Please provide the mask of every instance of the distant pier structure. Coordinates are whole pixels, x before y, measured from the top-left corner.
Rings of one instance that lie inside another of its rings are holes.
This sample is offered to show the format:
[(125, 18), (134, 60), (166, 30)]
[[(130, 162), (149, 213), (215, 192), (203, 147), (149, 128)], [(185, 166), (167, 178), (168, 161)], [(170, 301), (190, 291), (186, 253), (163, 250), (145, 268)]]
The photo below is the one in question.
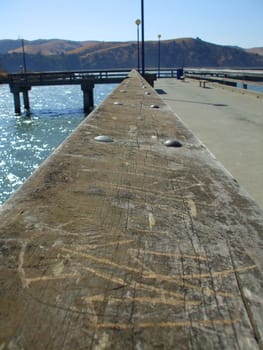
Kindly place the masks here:
[[(83, 111), (89, 113), (94, 107), (94, 96), (93, 92), (95, 84), (118, 84), (124, 80), (129, 74), (130, 70), (114, 70), (100, 70), (57, 72), (44, 72), (22, 73), (8, 74), (8, 81), (14, 100), (14, 108), (17, 115), (21, 114), (21, 98), (20, 94), (22, 94), (23, 100), (23, 105), (26, 111), (30, 109), (29, 92), (33, 86), (71, 85), (80, 85), (83, 95)], [(147, 74), (146, 77), (147, 81), (153, 86), (153, 83), (156, 78), (156, 74)]]
[[(69, 85), (80, 85), (83, 92), (83, 111), (88, 113), (94, 108), (94, 96), (93, 92), (95, 84), (119, 84), (127, 77), (132, 69), (127, 69), (98, 70), (78, 71), (46, 72), (33, 72), (9, 74), (7, 79), (1, 80), (0, 78), (0, 83), (8, 83), (14, 98), (14, 108), (16, 114), (21, 114), (21, 106), (20, 93), (23, 97), (23, 105), (26, 110), (30, 109), (29, 91), (34, 86)], [(240, 85), (246, 90), (249, 84), (258, 85), (262, 86), (263, 82), (263, 69), (214, 69), (177, 67), (175, 68), (160, 68), (160, 73), (158, 70), (158, 78), (173, 78), (182, 79), (186, 77), (199, 80), (200, 87), (205, 87), (207, 82), (212, 82), (235, 87)], [(157, 76), (157, 72), (156, 68), (147, 69), (143, 77), (152, 87)]]
[(23, 104), (25, 109), (29, 111), (30, 107), (29, 92), (33, 86), (69, 85), (80, 85), (83, 92), (83, 107), (85, 112), (90, 112), (94, 106), (94, 99), (93, 90), (95, 84), (116, 83), (120, 83), (123, 79), (127, 77), (128, 71), (117, 71), (102, 70), (98, 71), (75, 71), (66, 72), (24, 73), (9, 74), (8, 79), (10, 90), (14, 98), (14, 106), (16, 114), (21, 114), (21, 104), (20, 93), (23, 97)]

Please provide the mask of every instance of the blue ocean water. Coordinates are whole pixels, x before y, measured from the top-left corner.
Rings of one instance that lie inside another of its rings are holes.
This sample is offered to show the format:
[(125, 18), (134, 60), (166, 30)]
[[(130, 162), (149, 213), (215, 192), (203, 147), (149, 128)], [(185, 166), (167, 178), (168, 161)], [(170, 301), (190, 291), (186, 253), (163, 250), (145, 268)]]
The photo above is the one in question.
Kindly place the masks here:
[[(9, 85), (0, 85), (0, 206), (13, 193), (52, 152), (79, 124), (86, 117), (82, 110), (83, 104), (83, 96), (79, 86), (63, 86), (33, 87), (29, 94), (30, 98), (31, 111), (30, 115), (23, 114), (19, 116), (14, 115), (13, 97), (9, 90)], [(116, 84), (107, 84), (103, 85), (96, 85), (94, 91), (94, 97), (95, 105), (98, 105), (115, 88)]]
[[(248, 84), (247, 87), (247, 89), (253, 91), (263, 93), (263, 85), (256, 85)], [(243, 84), (241, 83), (237, 83), (237, 88), (243, 88)]]

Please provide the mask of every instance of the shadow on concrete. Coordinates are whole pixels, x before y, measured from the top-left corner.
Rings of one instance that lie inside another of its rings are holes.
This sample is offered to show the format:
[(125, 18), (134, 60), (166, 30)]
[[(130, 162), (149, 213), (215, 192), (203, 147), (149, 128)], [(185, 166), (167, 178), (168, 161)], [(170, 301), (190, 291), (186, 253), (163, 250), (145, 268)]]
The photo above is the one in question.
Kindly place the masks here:
[(162, 89), (155, 89), (155, 91), (159, 94), (168, 94)]
[(225, 107), (229, 106), (227, 104), (215, 103), (216, 104), (212, 103), (203, 102), (195, 101), (187, 100), (173, 99), (165, 98), (166, 101), (174, 101), (187, 103), (200, 104), (208, 105), (212, 106), (221, 107)]
[(211, 104), (211, 105), (219, 107), (225, 107), (229, 105), (224, 104)]

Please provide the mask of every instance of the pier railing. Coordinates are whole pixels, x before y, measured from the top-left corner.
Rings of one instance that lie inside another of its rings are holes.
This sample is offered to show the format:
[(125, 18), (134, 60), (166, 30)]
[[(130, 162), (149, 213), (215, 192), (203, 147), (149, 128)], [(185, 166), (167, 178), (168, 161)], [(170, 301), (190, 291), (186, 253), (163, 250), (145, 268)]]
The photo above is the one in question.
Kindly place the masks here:
[(70, 71), (48, 72), (41, 72), (17, 73), (9, 74), (8, 77), (9, 84), (29, 83), (32, 86), (55, 85), (80, 84), (84, 80), (91, 80), (95, 83), (119, 83), (126, 78), (130, 70), (90, 70), (88, 71)]
[(188, 68), (183, 71), (185, 76), (192, 79), (196, 79), (200, 81), (200, 86), (205, 87), (205, 82), (213, 82), (217, 83), (237, 87), (239, 83), (245, 89), (247, 89), (248, 84), (259, 85), (263, 86), (263, 69), (218, 69), (196, 68)]
[[(104, 83), (119, 83), (127, 77), (132, 68), (127, 68), (125, 69), (114, 69), (94, 70), (62, 71), (37, 72), (17, 73), (11, 73), (5, 76), (5, 79), (1, 80), (0, 79), (0, 83), (18, 84), (21, 83), (29, 83), (33, 86), (50, 85), (57, 85), (78, 84), (84, 80), (93, 80), (95, 84)], [(181, 75), (182, 68), (174, 67), (172, 68), (161, 68), (159, 74), (157, 69), (153, 68), (148, 69), (145, 71), (146, 75), (157, 75), (162, 78), (171, 78), (178, 77), (178, 71)]]
[(197, 77), (200, 76), (204, 78), (212, 77), (225, 78), (240, 80), (254, 81), (263, 81), (263, 69), (222, 69), (200, 68), (186, 68), (185, 67), (184, 72), (187, 76), (193, 76)]
[[(80, 81), (92, 79), (96, 81), (96, 83), (118, 83), (128, 76), (131, 68), (125, 69), (114, 69), (94, 70), (62, 71), (17, 73), (13, 73), (6, 75), (2, 80), (1, 78), (0, 83), (10, 83), (29, 82), (33, 85), (52, 85), (56, 84), (60, 85), (69, 84), (79, 84)], [(257, 82), (263, 82), (263, 68), (255, 69), (225, 69), (219, 68), (215, 69), (209, 68), (192, 68), (184, 67), (186, 68), (173, 67), (171, 68), (161, 68), (159, 71), (155, 68), (146, 69), (146, 74), (155, 74), (160, 73), (157, 77), (164, 78), (171, 78), (178, 77), (178, 72), (182, 71), (182, 68), (185, 76), (198, 79), (223, 79), (242, 80)]]

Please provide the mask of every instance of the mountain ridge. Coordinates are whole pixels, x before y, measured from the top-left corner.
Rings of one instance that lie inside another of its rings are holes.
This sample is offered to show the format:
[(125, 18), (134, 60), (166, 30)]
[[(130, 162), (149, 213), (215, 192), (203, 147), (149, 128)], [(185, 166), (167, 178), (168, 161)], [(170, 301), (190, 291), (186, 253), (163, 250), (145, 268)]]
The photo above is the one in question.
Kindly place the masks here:
[[(76, 41), (60, 39), (39, 39), (31, 41), (24, 39), (24, 50), (26, 55), (27, 67), (28, 71), (69, 70), (96, 69), (133, 68), (137, 67), (137, 42), (133, 41), (121, 42), (108, 42), (88, 40), (84, 41)], [(211, 43), (204, 41), (199, 38), (178, 38), (176, 39), (163, 40), (160, 42), (161, 54), (161, 66), (169, 68), (178, 66), (207, 67), (263, 67), (263, 48), (257, 48), (245, 49), (235, 46), (227, 46)], [(0, 41), (0, 69), (10, 72), (15, 72), (21, 70), (22, 43), (21, 40), (14, 40), (5, 39)], [(157, 66), (159, 43), (158, 41), (145, 41), (145, 59), (146, 65), (150, 68), (154, 68)]]

